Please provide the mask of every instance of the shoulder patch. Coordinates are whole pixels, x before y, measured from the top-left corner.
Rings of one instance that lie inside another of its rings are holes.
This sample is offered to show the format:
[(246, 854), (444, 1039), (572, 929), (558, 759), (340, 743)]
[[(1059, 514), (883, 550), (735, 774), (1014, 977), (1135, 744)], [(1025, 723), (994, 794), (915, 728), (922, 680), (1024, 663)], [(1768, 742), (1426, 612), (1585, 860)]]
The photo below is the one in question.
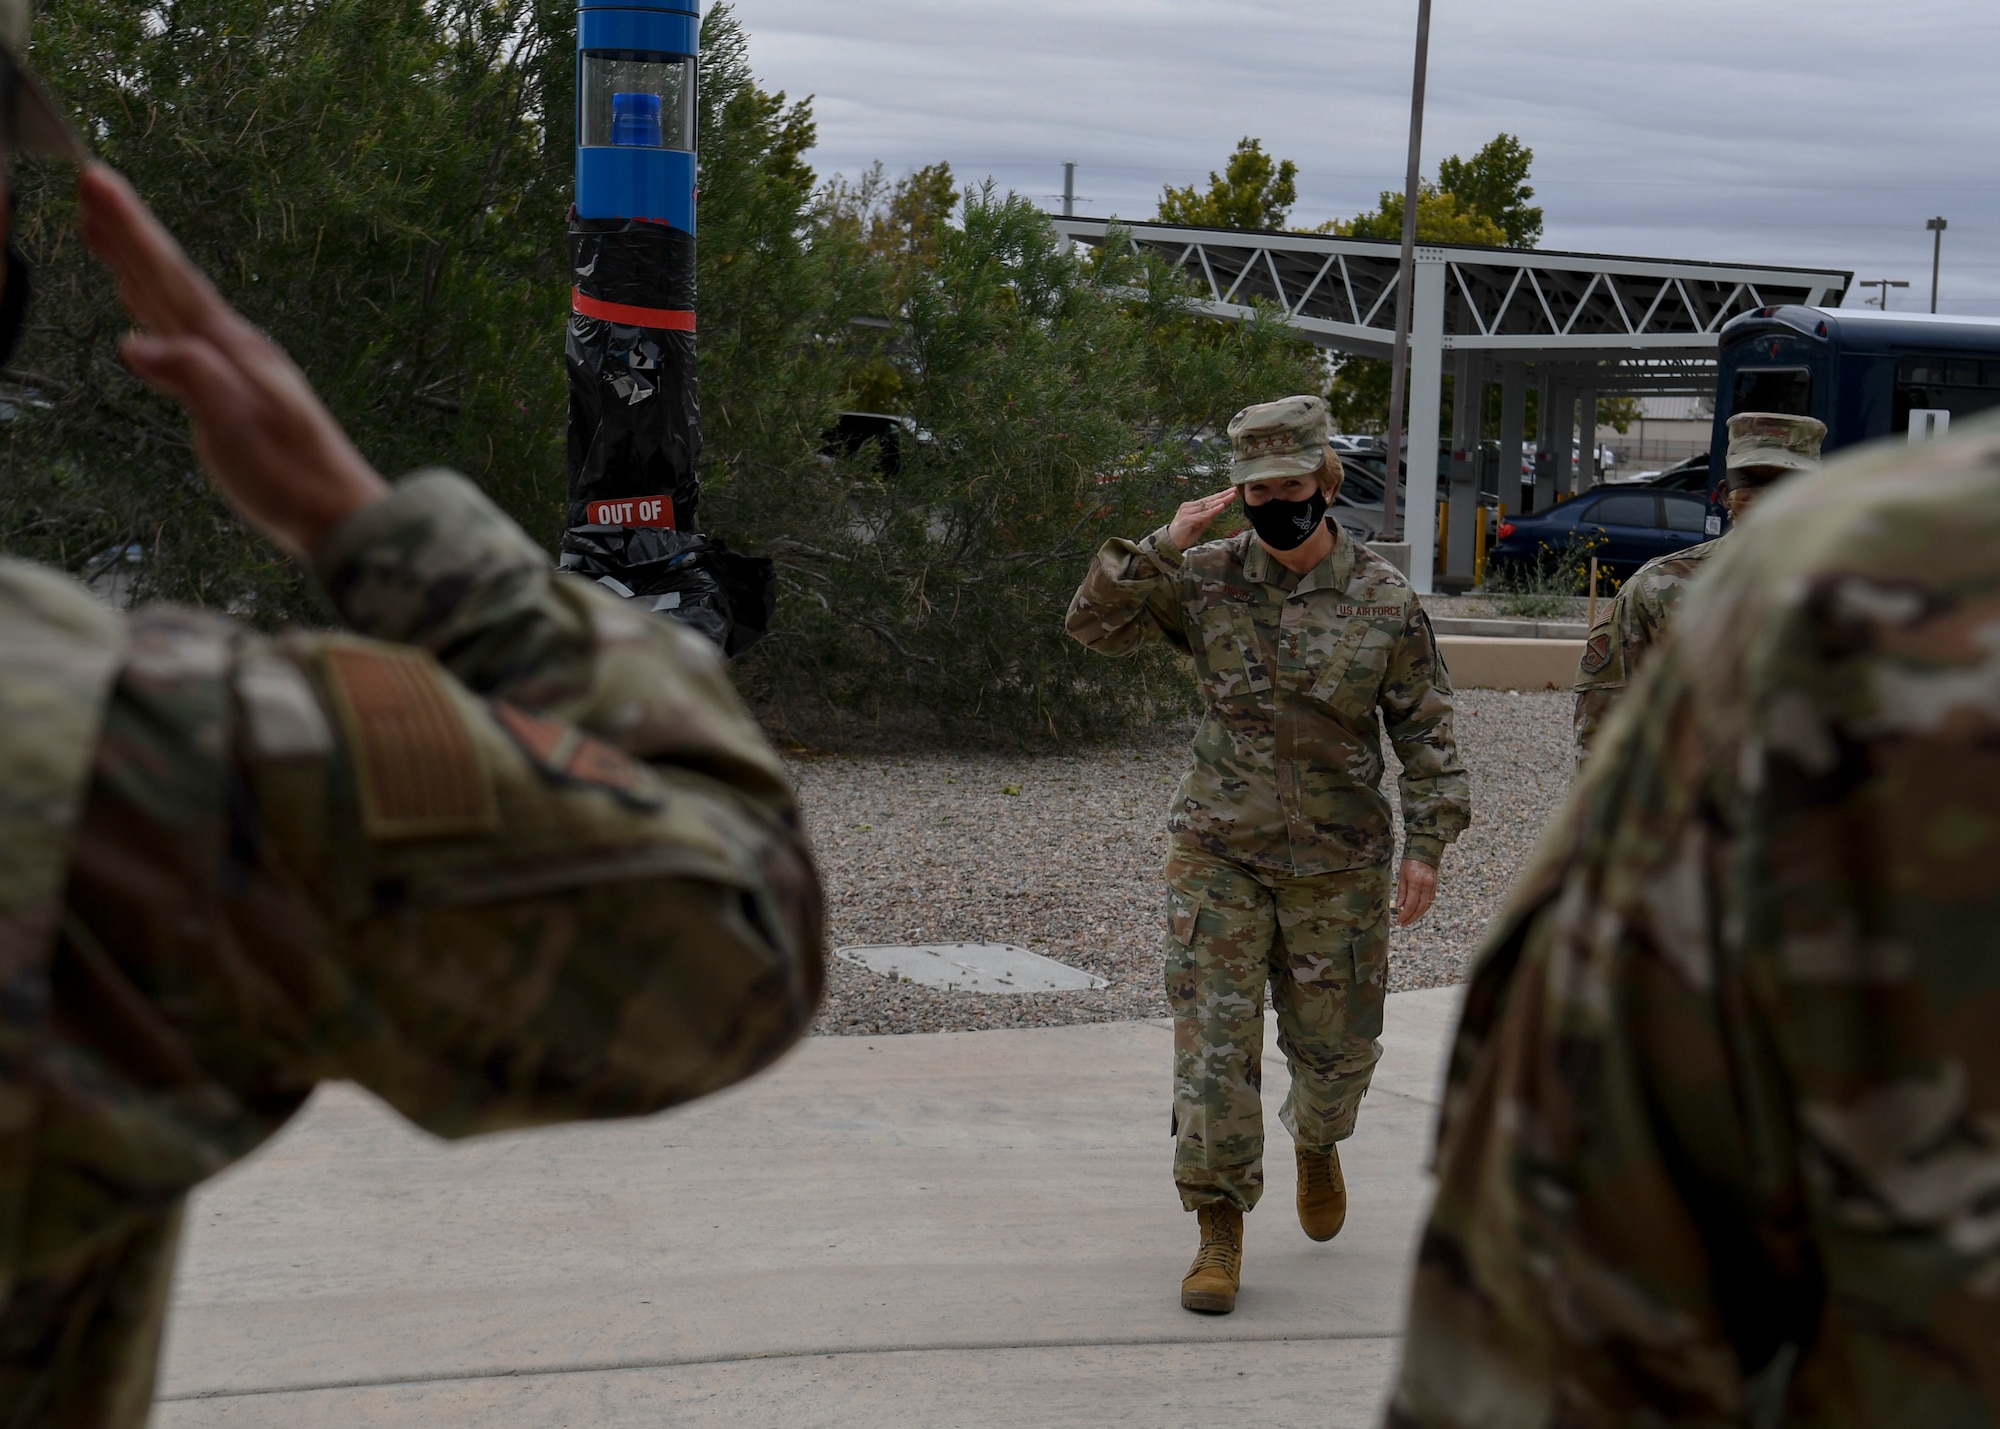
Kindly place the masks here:
[(491, 703), (495, 720), (545, 776), (559, 783), (602, 790), (638, 809), (655, 809), (662, 803), (658, 784), (643, 764), (611, 745), (580, 732), (565, 723), (531, 714), (499, 699)]
[(1601, 673), (1611, 661), (1611, 637), (1608, 631), (1600, 631), (1591, 635), (1587, 641), (1581, 661), (1582, 671), (1587, 674)]
[(336, 645), (326, 651), (325, 664), (341, 721), (350, 740), (358, 781), (364, 828), (370, 836), (386, 840), (466, 835), (488, 832), (497, 826), (498, 812), (487, 771), (435, 662), (419, 651), (384, 646)]

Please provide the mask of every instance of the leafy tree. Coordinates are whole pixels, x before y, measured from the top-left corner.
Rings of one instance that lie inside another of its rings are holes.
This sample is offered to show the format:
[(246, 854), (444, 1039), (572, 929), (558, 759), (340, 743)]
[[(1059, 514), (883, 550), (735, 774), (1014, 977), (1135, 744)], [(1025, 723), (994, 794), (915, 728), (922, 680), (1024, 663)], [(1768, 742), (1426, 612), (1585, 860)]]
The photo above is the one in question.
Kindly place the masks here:
[[(1543, 232), (1543, 211), (1526, 203), (1535, 193), (1528, 181), (1533, 152), (1513, 136), (1502, 132), (1468, 160), (1454, 154), (1440, 163), (1438, 182), (1419, 182), (1417, 240), (1428, 243), (1532, 247)], [(1337, 361), (1327, 397), (1337, 426), (1346, 431), (1379, 431), (1386, 427), (1391, 384), (1390, 363), (1379, 359), (1346, 356)], [(1383, 190), (1376, 209), (1328, 226), (1343, 236), (1400, 240), (1404, 214), (1402, 194)], [(1448, 423), (1451, 382), (1446, 381)]]
[[(1438, 181), (1420, 180), (1418, 204), (1418, 238), (1420, 242), (1521, 247), (1533, 247), (1543, 232), (1543, 211), (1526, 203), (1535, 193), (1528, 181), (1534, 152), (1513, 136), (1502, 132), (1468, 160), (1454, 154), (1440, 163)], [(1401, 239), (1404, 201), (1400, 192), (1383, 191), (1376, 209), (1328, 226), (1328, 230), (1352, 237)]]
[[(876, 260), (873, 268), (880, 288), (879, 313), (902, 314), (907, 303), (909, 282), (937, 265), (943, 228), (949, 223), (960, 199), (949, 163), (930, 164), (891, 182), (879, 160), (853, 182), (837, 174), (820, 195), (819, 221), (829, 235), (838, 234)], [(862, 364), (851, 378), (846, 404), (849, 410), (877, 413), (899, 413), (905, 410), (903, 369), (882, 352)]]
[(893, 469), (866, 457), (837, 465), (844, 499), (801, 518), (780, 548), (784, 593), (774, 636), (741, 664), (741, 678), (775, 725), (805, 739), (834, 740), (870, 730), (1055, 739), (1120, 729), (1156, 706), (1184, 708), (1186, 683), (1163, 659), (1104, 661), (1066, 638), (1061, 615), (1090, 554), (1107, 534), (1142, 534), (1207, 481), (1214, 449), (1202, 440), (1246, 402), (1314, 387), (1312, 348), (1277, 322), (1224, 326), (1196, 317), (1180, 276), (1142, 259), (1129, 244), (1090, 258), (1070, 253), (1032, 203), (986, 186), (965, 191), (951, 223), (937, 226), (935, 254), (900, 243), (894, 289), (904, 295), (889, 359), (902, 375), (900, 398), (911, 424)]
[(1165, 189), (1157, 211), (1160, 221), (1190, 225), (1261, 230), (1282, 228), (1292, 205), (1296, 202), (1297, 165), (1291, 160), (1275, 161), (1264, 152), (1260, 140), (1246, 136), (1240, 141), (1221, 175), (1210, 171), (1208, 192), (1202, 193), (1193, 186)]
[[(1465, 205), (1456, 194), (1441, 191), (1427, 182), (1419, 188), (1417, 234), (1418, 242), (1502, 246), (1506, 236), (1501, 226), (1482, 213)], [(1377, 209), (1333, 225), (1333, 231), (1342, 236), (1401, 240), (1404, 208), (1402, 194), (1384, 191)]]
[(747, 58), (747, 37), (728, 3), (711, 6), (702, 22), (703, 73), (697, 268), (700, 320), (697, 349), (703, 429), (703, 525), (741, 548), (762, 552), (799, 526), (825, 519), (840, 495), (819, 454), (823, 438), (862, 364), (874, 353), (877, 330), (856, 326), (857, 318), (887, 311), (886, 279), (854, 231), (824, 222), (815, 173), (803, 157), (817, 140), (810, 99), (793, 102), (756, 86)]
[[(41, 10), (35, 62), (73, 112), (88, 116), (94, 147), (123, 169), (248, 315), (292, 350), (364, 451), (387, 471), (446, 460), (473, 474), (544, 539), (554, 536), (562, 497), (563, 216), (568, 200), (570, 153), (545, 145), (540, 110), (556, 55), (573, 47), (573, 12), (546, 0), (182, 0), (159, 6), (79, 0)], [(201, 479), (179, 412), (124, 374), (112, 346), (126, 323), (108, 278), (75, 240), (69, 173), (34, 165), (20, 174), (20, 243), (36, 265), (37, 303), (11, 378), (23, 417), (9, 426), (0, 509), (11, 548), (86, 571), (104, 552), (134, 550), (137, 593), (223, 605), (268, 621), (318, 610), (296, 570), (242, 525)]]
[[(1063, 637), (1060, 617), (1085, 559), (1104, 534), (1146, 531), (1211, 474), (1214, 431), (1244, 403), (1316, 384), (1313, 349), (1275, 321), (1225, 326), (1197, 318), (1181, 278), (1124, 247), (1089, 257), (1069, 252), (1030, 202), (985, 188), (959, 193), (942, 163), (856, 199), (848, 186), (821, 186), (805, 157), (815, 141), (811, 104), (758, 88), (736, 17), (721, 3), (705, 16), (699, 265), (704, 522), (737, 545), (775, 558), (782, 592), (772, 637), (735, 667), (739, 683), (776, 726), (821, 739), (876, 727), (1043, 740), (1116, 729), (1187, 696), (1162, 660), (1101, 661)], [(149, 9), (77, 0), (42, 13), (35, 57), (108, 159), (124, 168), (247, 314), (291, 349), (370, 458), (390, 472), (440, 459), (464, 469), (550, 547), (563, 519), (565, 213), (571, 184), (574, 9), (560, 0), (184, 0)], [(67, 173), (31, 166), (22, 172), (19, 240), (37, 266), (38, 305), (6, 392), (19, 414), (7, 424), (0, 515), (10, 547), (87, 573), (110, 554), (139, 595), (208, 603), (271, 622), (321, 614), (303, 576), (244, 527), (202, 481), (179, 413), (122, 372), (111, 346), (125, 325), (109, 280), (75, 241)], [(828, 451), (828, 426), (873, 380), (913, 425), (898, 463)]]
[[(1503, 231), (1505, 247), (1533, 248), (1543, 234), (1543, 209), (1527, 204), (1536, 192), (1528, 183), (1533, 154), (1516, 136), (1501, 132), (1468, 160), (1453, 155), (1439, 165), (1438, 189), (1456, 198), (1463, 209), (1487, 218)], [(1424, 213), (1420, 202), (1420, 224)]]
[(912, 273), (935, 266), (940, 250), (942, 229), (949, 223), (960, 202), (959, 189), (950, 164), (942, 162), (923, 167), (891, 183), (879, 161), (853, 183), (838, 175), (828, 186), (824, 197), (827, 222), (846, 225), (874, 255)]
[(1600, 424), (1609, 426), (1622, 435), (1626, 433), (1632, 424), (1640, 419), (1640, 399), (1630, 396), (1615, 396), (1599, 398), (1597, 417)]

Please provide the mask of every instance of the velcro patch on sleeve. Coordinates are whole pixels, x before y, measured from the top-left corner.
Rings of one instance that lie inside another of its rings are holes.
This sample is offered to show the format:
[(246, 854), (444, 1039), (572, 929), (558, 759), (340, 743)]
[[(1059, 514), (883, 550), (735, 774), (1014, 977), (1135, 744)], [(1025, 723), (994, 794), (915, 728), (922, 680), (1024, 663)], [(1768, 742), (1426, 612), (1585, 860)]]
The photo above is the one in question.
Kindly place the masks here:
[(529, 713), (498, 699), (491, 704), (496, 720), (528, 757), (549, 778), (563, 784), (605, 791), (632, 807), (648, 810), (660, 807), (660, 786), (643, 764), (609, 744), (585, 734), (564, 723)]
[(323, 758), (333, 750), (333, 735), (321, 706), (319, 694), (300, 667), (264, 645), (254, 645), (239, 659), (235, 684), (252, 746), (260, 757), (276, 761), (315, 760)]
[(1602, 672), (1610, 662), (1611, 644), (1609, 632), (1598, 632), (1589, 637), (1581, 663), (1583, 673), (1594, 674)]
[(365, 831), (372, 837), (387, 840), (468, 835), (492, 831), (498, 824), (497, 806), (486, 768), (436, 665), (422, 652), (389, 647), (335, 646), (326, 653), (326, 668), (353, 751)]

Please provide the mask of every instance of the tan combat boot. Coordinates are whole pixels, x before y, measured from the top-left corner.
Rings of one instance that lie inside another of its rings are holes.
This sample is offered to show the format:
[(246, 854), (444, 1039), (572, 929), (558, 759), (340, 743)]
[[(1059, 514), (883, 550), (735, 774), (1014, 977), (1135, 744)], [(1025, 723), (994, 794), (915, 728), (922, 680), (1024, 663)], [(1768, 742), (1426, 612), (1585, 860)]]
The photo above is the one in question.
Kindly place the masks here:
[(1320, 1242), (1332, 1240), (1343, 1227), (1347, 1208), (1347, 1196), (1336, 1148), (1319, 1153), (1295, 1146), (1297, 1166), (1297, 1207), (1300, 1224), (1310, 1239)]
[(1226, 1202), (1201, 1206), (1197, 1212), (1201, 1235), (1200, 1248), (1182, 1285), (1181, 1302), (1185, 1309), (1222, 1315), (1233, 1311), (1240, 1281), (1242, 1249), (1243, 1211)]

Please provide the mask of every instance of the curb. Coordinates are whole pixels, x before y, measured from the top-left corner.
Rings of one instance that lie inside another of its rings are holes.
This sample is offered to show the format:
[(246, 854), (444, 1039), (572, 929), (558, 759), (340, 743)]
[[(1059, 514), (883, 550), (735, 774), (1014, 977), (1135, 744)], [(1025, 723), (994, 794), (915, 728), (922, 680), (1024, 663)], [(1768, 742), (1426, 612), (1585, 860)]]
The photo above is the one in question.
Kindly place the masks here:
[(1439, 634), (1435, 640), (1455, 687), (1525, 691), (1570, 690), (1574, 685), (1584, 646), (1582, 639), (1550, 639), (1472, 636)]

